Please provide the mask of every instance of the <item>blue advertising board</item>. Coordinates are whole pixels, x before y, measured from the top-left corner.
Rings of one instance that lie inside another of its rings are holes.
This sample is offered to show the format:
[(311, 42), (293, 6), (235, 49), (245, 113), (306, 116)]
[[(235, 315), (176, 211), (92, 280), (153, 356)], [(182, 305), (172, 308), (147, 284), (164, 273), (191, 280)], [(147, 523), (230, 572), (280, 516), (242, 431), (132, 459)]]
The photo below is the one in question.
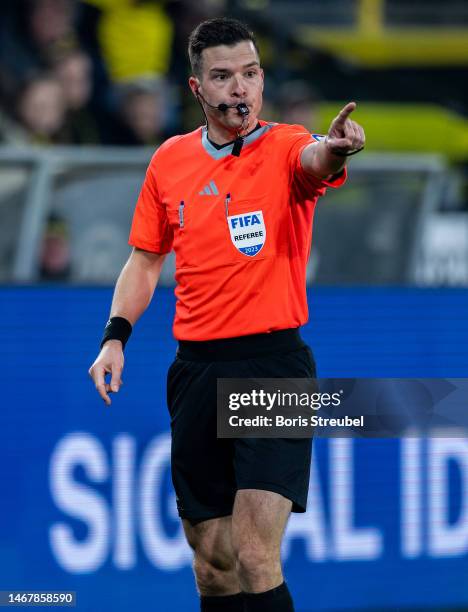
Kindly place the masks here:
[[(111, 300), (111, 289), (55, 287), (0, 288), (1, 382), (0, 437), (0, 590), (76, 590), (78, 609), (93, 612), (146, 610), (195, 612), (199, 607), (191, 569), (191, 553), (184, 539), (176, 511), (169, 470), (169, 420), (165, 400), (165, 376), (176, 347), (171, 330), (174, 302), (172, 289), (158, 289), (153, 303), (136, 327), (125, 354), (124, 386), (108, 408), (100, 400), (86, 372), (94, 359)], [(283, 545), (284, 569), (298, 612), (342, 610), (383, 610), (468, 608), (468, 438), (434, 437), (378, 440), (316, 439), (307, 513), (291, 515)], [(310, 321), (302, 335), (314, 350), (320, 377), (466, 377), (468, 364), (468, 291), (371, 288), (345, 289), (317, 288), (309, 291)]]

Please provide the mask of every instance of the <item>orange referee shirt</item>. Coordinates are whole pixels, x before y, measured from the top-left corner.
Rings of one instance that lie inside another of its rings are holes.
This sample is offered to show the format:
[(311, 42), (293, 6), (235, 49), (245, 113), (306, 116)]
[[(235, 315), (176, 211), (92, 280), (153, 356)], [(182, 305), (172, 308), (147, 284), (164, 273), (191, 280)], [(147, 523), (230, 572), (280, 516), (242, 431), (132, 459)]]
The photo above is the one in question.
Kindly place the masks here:
[(176, 311), (173, 330), (175, 338), (181, 340), (206, 340), (233, 337), (298, 327), (307, 322), (306, 266), (310, 251), (314, 210), (318, 197), (324, 194), (328, 186), (337, 187), (345, 183), (346, 170), (327, 182), (304, 173), (300, 163), (301, 150), (315, 139), (300, 125), (273, 124), (260, 121), (261, 127), (247, 136), (239, 158), (231, 155), (232, 145), (218, 149), (209, 142), (205, 127), (167, 140), (156, 152), (151, 161), (137, 202), (129, 240), (130, 245), (162, 255), (174, 249), (176, 258)]

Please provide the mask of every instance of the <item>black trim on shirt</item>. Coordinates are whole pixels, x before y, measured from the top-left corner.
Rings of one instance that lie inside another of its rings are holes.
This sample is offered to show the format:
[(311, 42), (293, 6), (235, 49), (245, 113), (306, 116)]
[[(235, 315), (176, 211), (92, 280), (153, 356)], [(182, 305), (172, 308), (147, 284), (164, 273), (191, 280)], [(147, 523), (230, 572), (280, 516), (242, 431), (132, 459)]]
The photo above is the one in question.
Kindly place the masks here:
[[(207, 139), (210, 143), (212, 145), (218, 150), (220, 150), (231, 145), (235, 142), (235, 140), (222, 144), (221, 145), (214, 142), (206, 135)], [(252, 129), (249, 133), (244, 136), (241, 136), (244, 138), (248, 136), (254, 132), (262, 127), (260, 123), (261, 122), (258, 122), (255, 128)]]

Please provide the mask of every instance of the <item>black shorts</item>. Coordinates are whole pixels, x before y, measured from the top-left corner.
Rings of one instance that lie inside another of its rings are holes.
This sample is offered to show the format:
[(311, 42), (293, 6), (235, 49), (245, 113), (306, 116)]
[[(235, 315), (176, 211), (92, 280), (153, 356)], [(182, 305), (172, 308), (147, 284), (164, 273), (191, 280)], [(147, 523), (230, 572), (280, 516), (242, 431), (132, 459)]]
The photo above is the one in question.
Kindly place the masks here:
[(176, 359), (169, 368), (167, 384), (167, 400), (171, 421), (172, 444), (171, 451), (171, 470), (179, 515), (194, 522), (231, 515), (236, 491), (240, 489), (258, 489), (276, 492), (291, 500), (293, 512), (305, 512), (309, 483), (312, 439), (308, 438), (298, 439), (260, 438), (217, 439), (217, 378), (316, 378), (315, 365), (310, 348), (304, 344), (297, 330), (282, 330), (274, 333), (203, 342), (180, 341)]

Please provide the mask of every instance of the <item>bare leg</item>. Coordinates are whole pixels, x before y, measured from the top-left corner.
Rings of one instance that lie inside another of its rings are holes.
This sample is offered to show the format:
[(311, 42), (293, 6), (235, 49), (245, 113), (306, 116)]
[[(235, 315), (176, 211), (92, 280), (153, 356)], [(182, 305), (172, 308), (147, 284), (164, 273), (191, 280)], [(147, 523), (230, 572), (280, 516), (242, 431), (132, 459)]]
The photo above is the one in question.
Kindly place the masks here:
[(235, 558), (232, 546), (231, 527), (232, 522), (231, 515), (201, 522), (193, 526), (188, 520), (183, 520), (184, 531), (188, 542), (194, 551), (194, 559), (193, 566), (197, 585), (200, 595), (207, 596), (220, 596), (237, 594), (241, 591), (235, 565)]
[(281, 567), (280, 552), (281, 541), (292, 506), (292, 502), (279, 494), (268, 491), (249, 489), (237, 491), (232, 518), (232, 542), (235, 555), (240, 586), (243, 591), (249, 593), (261, 593), (272, 589), (282, 584), (284, 580)]

